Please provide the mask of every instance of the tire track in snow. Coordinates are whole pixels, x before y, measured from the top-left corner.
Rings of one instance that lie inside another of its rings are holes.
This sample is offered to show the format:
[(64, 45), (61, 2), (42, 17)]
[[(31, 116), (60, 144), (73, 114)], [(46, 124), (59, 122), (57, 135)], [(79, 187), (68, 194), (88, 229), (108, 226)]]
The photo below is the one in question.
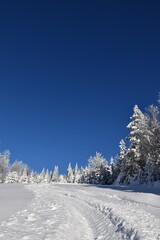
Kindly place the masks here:
[(111, 194), (106, 191), (104, 195), (104, 189), (98, 189), (95, 187), (87, 188), (82, 185), (52, 184), (40, 184), (36, 185), (27, 185), (27, 187), (34, 192), (35, 197), (25, 210), (19, 212), (8, 220), (0, 224), (0, 239), (4, 240), (81, 240), (124, 240), (128, 239), (133, 240), (160, 240), (160, 232), (159, 228), (160, 224), (160, 220), (155, 218), (152, 214), (146, 212), (141, 208), (140, 204), (119, 198), (116, 192)]
[[(59, 197), (58, 193), (51, 188), (46, 184), (39, 185), (34, 185), (26, 186), (30, 189), (34, 191), (35, 197), (26, 209), (20, 212), (13, 216), (7, 221), (2, 222), (0, 225), (0, 239), (3, 240), (55, 240), (80, 240), (84, 239), (89, 240), (93, 238), (92, 233), (88, 226), (85, 218), (69, 203), (63, 199)], [(81, 228), (77, 228), (77, 226), (81, 226)]]
[(125, 221), (121, 218), (116, 216), (113, 212), (112, 208), (106, 207), (102, 204), (100, 206), (99, 201), (94, 201), (93, 196), (93, 194), (91, 199), (87, 198), (87, 196), (85, 193), (85, 199), (83, 195), (79, 196), (80, 195), (75, 195), (72, 191), (69, 193), (67, 188), (67, 191), (60, 189), (60, 193), (68, 198), (67, 200), (68, 202), (70, 197), (73, 204), (74, 201), (74, 206), (83, 214), (90, 224), (91, 228), (93, 231), (94, 239), (107, 240), (116, 240), (125, 239), (138, 240), (140, 239), (136, 230), (128, 227)]
[[(160, 240), (160, 220), (150, 213), (146, 211), (142, 208), (143, 204), (134, 202), (129, 200), (124, 200), (120, 197), (116, 195), (116, 190), (113, 194), (107, 194), (107, 190), (105, 194), (104, 193), (105, 189), (98, 189), (95, 187), (87, 187), (85, 193), (81, 194), (82, 192), (83, 186), (78, 186), (77, 188), (73, 185), (67, 186), (67, 192), (71, 194), (72, 197), (80, 199), (82, 201), (87, 201), (85, 202), (102, 212), (113, 224), (116, 228), (116, 232), (121, 231), (122, 235), (120, 239), (130, 239), (135, 240), (139, 239), (148, 240)], [(63, 185), (58, 187), (62, 189)], [(63, 189), (65, 192), (65, 186)]]

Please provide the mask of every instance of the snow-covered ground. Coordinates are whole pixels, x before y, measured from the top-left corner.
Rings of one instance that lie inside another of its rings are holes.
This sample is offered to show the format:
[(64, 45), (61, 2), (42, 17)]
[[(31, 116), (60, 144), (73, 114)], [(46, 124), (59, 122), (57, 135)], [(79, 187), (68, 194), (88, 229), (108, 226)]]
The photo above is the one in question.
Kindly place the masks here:
[(32, 192), (28, 191), (26, 191), (26, 188), (21, 184), (0, 184), (0, 222), (3, 220), (7, 220), (11, 215), (16, 213), (16, 212), (24, 209), (31, 200), (32, 200), (33, 196)]
[[(160, 239), (160, 188), (134, 187), (120, 187), (112, 186), (106, 187), (89, 185), (67, 184), (35, 184), (31, 185), (25, 185), (26, 190), (25, 193), (22, 186), (21, 190), (24, 195), (29, 194), (27, 198), (31, 200), (31, 196), (27, 189), (33, 192), (34, 196), (28, 205), (22, 210), (20, 210), (9, 218), (0, 222), (0, 239), (3, 240), (67, 240), (118, 240), (124, 239), (139, 240), (139, 239), (152, 240)], [(8, 187), (4, 183), (3, 188)], [(11, 199), (7, 202), (11, 204)], [(0, 189), (0, 196), (1, 194), (1, 187)]]

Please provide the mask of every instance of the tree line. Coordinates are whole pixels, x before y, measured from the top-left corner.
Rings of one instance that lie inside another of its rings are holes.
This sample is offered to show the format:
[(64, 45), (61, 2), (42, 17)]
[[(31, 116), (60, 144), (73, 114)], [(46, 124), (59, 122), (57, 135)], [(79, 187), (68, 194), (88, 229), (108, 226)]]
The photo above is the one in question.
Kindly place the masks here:
[[(95, 156), (91, 156), (88, 160), (88, 166), (79, 168), (77, 164), (74, 168), (69, 164), (65, 175), (59, 175), (58, 166), (55, 166), (53, 171), (49, 171), (44, 169), (39, 173), (30, 170), (29, 166), (19, 161), (15, 161), (13, 164), (9, 164), (10, 152), (6, 151), (0, 154), (0, 183), (39, 183), (43, 182), (47, 183), (52, 182), (83, 183), (94, 184), (111, 184), (116, 183), (120, 184), (140, 183), (154, 182), (160, 180), (160, 112), (158, 107), (153, 105), (149, 106), (144, 113), (135, 105), (133, 110), (133, 114), (130, 122), (127, 127), (129, 134), (126, 138), (121, 140), (119, 146), (119, 152), (115, 158), (111, 158), (109, 162), (103, 157), (101, 153), (96, 152)], [(126, 140), (129, 146), (126, 148)]]

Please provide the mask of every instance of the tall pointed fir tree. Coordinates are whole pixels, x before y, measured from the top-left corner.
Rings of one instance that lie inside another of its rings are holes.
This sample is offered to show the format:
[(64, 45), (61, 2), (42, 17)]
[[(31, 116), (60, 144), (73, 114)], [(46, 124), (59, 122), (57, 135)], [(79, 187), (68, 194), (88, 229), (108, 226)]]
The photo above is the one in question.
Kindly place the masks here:
[(91, 182), (91, 179), (90, 168), (87, 166), (84, 168), (81, 167), (80, 172), (80, 183), (86, 183), (87, 184)]
[(74, 177), (73, 170), (71, 166), (71, 163), (69, 163), (67, 170), (67, 177), (66, 175), (67, 179), (68, 184), (69, 183), (73, 183), (74, 181)]
[(37, 173), (33, 171), (32, 170), (29, 176), (29, 183), (33, 183), (31, 184), (36, 183), (37, 183)]
[(123, 180), (128, 183), (137, 180), (141, 182), (143, 178), (144, 169), (146, 164), (146, 159), (148, 151), (147, 147), (149, 138), (150, 132), (148, 128), (149, 120), (148, 116), (143, 114), (136, 104), (134, 110), (133, 116), (131, 118), (132, 121), (128, 124), (127, 128), (130, 130), (130, 134), (126, 139), (130, 141), (130, 145), (127, 151), (125, 159), (125, 167), (124, 171), (125, 173), (125, 177)]
[(78, 170), (78, 165), (77, 162), (74, 170), (74, 183), (80, 183), (80, 177), (81, 179), (79, 168)]
[(22, 172), (24, 168), (25, 165), (21, 162), (23, 161), (18, 161), (16, 160), (12, 165), (11, 164), (9, 168), (10, 172), (17, 172), (20, 176), (20, 172)]
[(51, 180), (53, 182), (59, 182), (59, 171), (58, 166), (55, 166), (54, 169)]
[(126, 158), (125, 160), (127, 150), (126, 145), (124, 140), (123, 139), (120, 141), (119, 148), (120, 148), (119, 153), (117, 157), (117, 162), (115, 174), (116, 178), (115, 181), (116, 179), (115, 183), (119, 183), (123, 182), (123, 178), (125, 178), (125, 174), (124, 170), (125, 168), (125, 164)]
[(29, 178), (27, 166), (25, 166), (22, 173), (21, 177), (19, 178), (19, 182), (22, 183), (28, 183), (29, 182)]
[(145, 169), (147, 178), (146, 177), (146, 181), (155, 181), (160, 180), (160, 113), (158, 107), (153, 105), (150, 105), (147, 109), (147, 110), (149, 114), (149, 120), (150, 118), (149, 125), (150, 135), (149, 135), (147, 147), (148, 153), (148, 155), (146, 159), (147, 160)]
[(50, 181), (50, 175), (48, 169), (47, 169), (45, 174), (43, 182), (45, 183), (49, 183)]
[(37, 180), (38, 183), (44, 182), (45, 174), (45, 168), (43, 168), (41, 173), (38, 175)]
[(10, 152), (7, 150), (2, 153), (0, 153), (0, 183), (3, 183), (5, 180), (6, 175), (9, 169), (9, 166)]
[(109, 176), (110, 176), (108, 180), (108, 184), (112, 184), (116, 179), (117, 175), (116, 177), (116, 169), (115, 158), (111, 157), (110, 159), (110, 163), (109, 168), (110, 172)]

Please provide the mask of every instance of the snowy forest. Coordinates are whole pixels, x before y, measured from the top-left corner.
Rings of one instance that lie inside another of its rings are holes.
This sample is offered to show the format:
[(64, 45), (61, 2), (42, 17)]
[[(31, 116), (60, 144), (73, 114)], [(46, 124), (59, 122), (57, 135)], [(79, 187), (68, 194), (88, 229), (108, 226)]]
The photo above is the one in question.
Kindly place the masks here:
[[(115, 158), (111, 158), (109, 162), (103, 157), (101, 153), (96, 152), (95, 156), (91, 156), (88, 160), (87, 166), (79, 168), (77, 164), (74, 168), (69, 164), (65, 175), (59, 175), (58, 166), (55, 166), (53, 171), (50, 172), (44, 168), (41, 173), (30, 170), (29, 166), (20, 161), (16, 161), (12, 164), (10, 164), (10, 152), (7, 150), (0, 154), (0, 183), (47, 183), (52, 182), (75, 183), (100, 184), (109, 184), (118, 183), (116, 184), (145, 183), (154, 182), (160, 180), (160, 117), (159, 119), (160, 112), (159, 107), (152, 105), (149, 106), (144, 113), (135, 105), (133, 110), (133, 114), (130, 122), (127, 127), (129, 133), (125, 140), (121, 139), (119, 146), (119, 152)], [(126, 140), (128, 143), (129, 147), (126, 147)]]

